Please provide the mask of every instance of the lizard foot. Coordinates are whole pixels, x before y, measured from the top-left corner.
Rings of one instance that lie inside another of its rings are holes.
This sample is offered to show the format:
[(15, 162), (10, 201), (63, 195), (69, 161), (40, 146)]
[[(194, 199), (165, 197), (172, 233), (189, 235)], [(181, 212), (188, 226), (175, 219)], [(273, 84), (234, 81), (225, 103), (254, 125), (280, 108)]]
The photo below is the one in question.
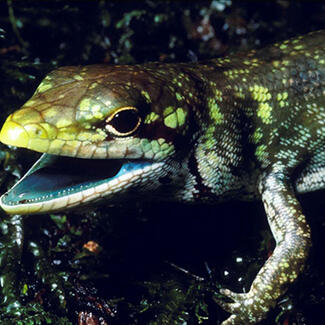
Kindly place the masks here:
[(219, 299), (214, 300), (226, 311), (232, 314), (230, 317), (223, 321), (221, 325), (245, 325), (254, 324), (264, 319), (269, 308), (265, 301), (260, 299), (260, 300), (255, 297), (250, 292), (246, 293), (235, 293), (227, 289), (221, 289), (220, 292), (223, 295), (232, 300), (232, 302), (226, 302)]

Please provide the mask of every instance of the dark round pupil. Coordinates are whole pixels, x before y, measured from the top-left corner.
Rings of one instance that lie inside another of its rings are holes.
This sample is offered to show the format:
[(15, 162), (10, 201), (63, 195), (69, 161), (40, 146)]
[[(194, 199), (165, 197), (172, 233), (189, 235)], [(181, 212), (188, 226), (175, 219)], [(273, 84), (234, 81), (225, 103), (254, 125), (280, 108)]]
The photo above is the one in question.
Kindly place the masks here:
[(127, 133), (133, 131), (137, 125), (139, 120), (138, 112), (135, 110), (128, 109), (130, 110), (124, 110), (119, 112), (115, 114), (114, 118), (110, 121), (110, 124), (120, 133)]

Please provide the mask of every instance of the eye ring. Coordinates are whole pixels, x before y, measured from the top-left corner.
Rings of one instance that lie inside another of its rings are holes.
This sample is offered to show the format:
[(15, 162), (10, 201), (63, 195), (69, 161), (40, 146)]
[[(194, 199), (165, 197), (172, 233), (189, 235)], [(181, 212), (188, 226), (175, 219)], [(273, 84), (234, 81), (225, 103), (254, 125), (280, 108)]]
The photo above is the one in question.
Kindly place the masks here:
[(105, 125), (106, 130), (115, 136), (123, 137), (128, 136), (132, 134), (137, 130), (140, 125), (142, 121), (137, 108), (132, 106), (126, 106), (118, 109), (110, 116), (106, 120), (106, 127)]

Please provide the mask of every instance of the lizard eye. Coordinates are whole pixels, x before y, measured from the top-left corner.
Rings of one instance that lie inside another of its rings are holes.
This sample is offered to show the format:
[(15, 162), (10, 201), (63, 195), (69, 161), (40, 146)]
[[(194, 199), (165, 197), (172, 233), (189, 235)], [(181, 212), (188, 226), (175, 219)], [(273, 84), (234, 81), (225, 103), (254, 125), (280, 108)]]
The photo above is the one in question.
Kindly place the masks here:
[(116, 136), (126, 136), (130, 135), (135, 132), (138, 128), (141, 122), (141, 118), (138, 111), (136, 107), (122, 107), (106, 120), (107, 124), (106, 125), (106, 129), (111, 133)]

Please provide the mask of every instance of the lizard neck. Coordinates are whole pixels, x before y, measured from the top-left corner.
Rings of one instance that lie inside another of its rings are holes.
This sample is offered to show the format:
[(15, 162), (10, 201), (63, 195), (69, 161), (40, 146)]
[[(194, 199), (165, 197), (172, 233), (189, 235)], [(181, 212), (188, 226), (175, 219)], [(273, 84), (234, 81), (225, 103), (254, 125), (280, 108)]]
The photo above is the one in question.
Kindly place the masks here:
[[(201, 97), (203, 103), (195, 113), (197, 123), (199, 131), (188, 160), (188, 173), (192, 175), (194, 187), (193, 191), (194, 199), (198, 200), (221, 201), (226, 200), (235, 196), (245, 199), (256, 199), (257, 193), (254, 170), (256, 170), (256, 162), (249, 157), (254, 157), (254, 146), (251, 139), (254, 128), (252, 116), (252, 99), (248, 94), (248, 87), (245, 81), (234, 80), (224, 75), (228, 68), (213, 60), (208, 62), (202, 68), (195, 70), (197, 79), (202, 81)], [(234, 62), (232, 68), (240, 66), (240, 62)]]

